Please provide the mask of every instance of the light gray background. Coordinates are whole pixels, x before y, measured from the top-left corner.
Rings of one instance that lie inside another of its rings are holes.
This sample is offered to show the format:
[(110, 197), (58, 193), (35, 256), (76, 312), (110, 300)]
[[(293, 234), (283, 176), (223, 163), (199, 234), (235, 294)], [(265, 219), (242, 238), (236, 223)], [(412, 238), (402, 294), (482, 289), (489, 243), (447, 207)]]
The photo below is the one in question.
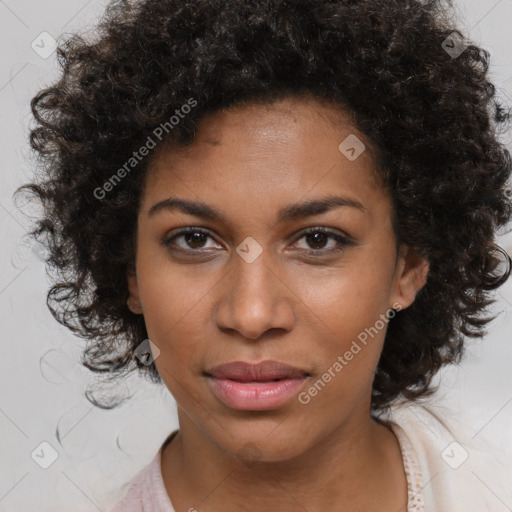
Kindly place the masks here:
[[(23, 242), (29, 223), (13, 204), (12, 194), (16, 187), (29, 180), (33, 162), (26, 142), (30, 118), (29, 103), (35, 92), (50, 82), (58, 73), (54, 54), (44, 59), (30, 47), (43, 31), (56, 39), (75, 30), (91, 30), (107, 2), (103, 0), (0, 0), (0, 144), (2, 159), (0, 170), (0, 227), (1, 231), (0, 306), (2, 337), (0, 367), (0, 512), (31, 511), (107, 511), (119, 497), (120, 487), (151, 460), (164, 438), (178, 426), (174, 401), (168, 391), (132, 378), (117, 387), (137, 394), (126, 405), (113, 411), (96, 410), (83, 396), (86, 384), (94, 379), (78, 364), (82, 343), (52, 318), (45, 305), (45, 295), (48, 287), (42, 262), (33, 247)], [(512, 454), (512, 339), (512, 278), (496, 295), (498, 301), (493, 309), (500, 314), (491, 325), (486, 340), (469, 343), (466, 358), (461, 366), (443, 371), (435, 381), (441, 380), (441, 389), (437, 399), (456, 411), (463, 411), (475, 436), (490, 440)], [(502, 96), (512, 106), (512, 0), (458, 0), (457, 9), (470, 38), (488, 49), (492, 56), (492, 77)], [(41, 469), (30, 455), (43, 442), (49, 443), (58, 454), (57, 460), (47, 469)], [(512, 253), (512, 237), (506, 234), (498, 241)], [(55, 437), (57, 424), (61, 430), (62, 446)], [(504, 141), (510, 146), (510, 135)]]

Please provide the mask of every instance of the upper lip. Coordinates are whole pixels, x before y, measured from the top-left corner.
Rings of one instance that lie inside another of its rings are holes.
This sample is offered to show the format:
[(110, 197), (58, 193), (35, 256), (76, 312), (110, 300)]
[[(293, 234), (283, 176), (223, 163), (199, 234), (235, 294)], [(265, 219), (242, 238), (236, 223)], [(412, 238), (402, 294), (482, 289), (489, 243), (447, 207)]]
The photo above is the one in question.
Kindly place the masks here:
[(302, 378), (309, 375), (306, 371), (300, 369), (277, 361), (269, 360), (258, 363), (252, 363), (241, 361), (235, 361), (219, 365), (211, 369), (206, 371), (207, 375), (217, 378), (221, 378), (244, 381), (258, 381), (289, 378)]

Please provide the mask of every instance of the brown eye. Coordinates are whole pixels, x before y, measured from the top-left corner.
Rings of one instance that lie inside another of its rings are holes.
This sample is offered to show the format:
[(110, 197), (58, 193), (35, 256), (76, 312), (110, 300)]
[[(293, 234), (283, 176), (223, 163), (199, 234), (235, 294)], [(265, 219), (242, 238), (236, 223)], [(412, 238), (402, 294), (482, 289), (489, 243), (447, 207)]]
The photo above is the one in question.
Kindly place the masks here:
[(183, 234), (183, 238), (188, 245), (193, 248), (202, 248), (205, 242), (208, 235), (203, 234), (205, 233), (196, 232), (192, 232), (184, 235)]
[(310, 233), (304, 236), (307, 240), (309, 245), (314, 249), (320, 249), (324, 248), (330, 237), (324, 233), (320, 232), (316, 232), (314, 233)]
[[(213, 238), (207, 232), (197, 228), (187, 228), (163, 240), (163, 245), (172, 249), (172, 246), (176, 246), (177, 250), (189, 251), (193, 252), (196, 250), (208, 249), (209, 247), (205, 246), (209, 238), (213, 240)], [(183, 243), (175, 243), (182, 238)]]
[[(303, 248), (307, 251), (323, 253), (330, 253), (330, 252), (343, 250), (347, 245), (355, 245), (346, 238), (332, 231), (327, 230), (323, 228), (310, 228), (302, 234), (296, 243), (303, 239), (306, 241), (308, 247)], [(331, 247), (329, 247), (329, 241), (332, 241)]]

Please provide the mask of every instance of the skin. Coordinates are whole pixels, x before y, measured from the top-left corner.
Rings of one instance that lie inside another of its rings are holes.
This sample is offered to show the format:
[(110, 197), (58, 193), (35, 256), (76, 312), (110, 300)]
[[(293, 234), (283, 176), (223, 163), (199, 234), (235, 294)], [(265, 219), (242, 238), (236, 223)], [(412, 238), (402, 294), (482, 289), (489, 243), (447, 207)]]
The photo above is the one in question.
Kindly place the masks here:
[[(270, 105), (242, 105), (209, 115), (200, 122), (193, 146), (178, 151), (169, 146), (155, 153), (147, 174), (138, 218), (136, 272), (128, 276), (130, 310), (144, 316), (149, 337), (161, 351), (155, 362), (163, 381), (177, 402), (180, 432), (162, 453), (162, 473), (165, 485), (176, 511), (255, 511), (268, 510), (317, 512), (327, 510), (406, 511), (407, 485), (398, 442), (389, 427), (373, 420), (370, 414), (372, 381), (385, 338), (384, 326), (307, 405), (294, 398), (278, 409), (267, 411), (238, 411), (223, 404), (211, 391), (203, 371), (222, 363), (238, 360), (257, 362), (271, 358), (300, 368), (311, 374), (301, 391), (306, 390), (348, 350), (357, 336), (392, 308), (407, 309), (425, 282), (429, 266), (416, 249), (401, 244), (398, 254), (392, 224), (393, 208), (389, 192), (377, 183), (371, 142), (354, 128), (347, 113), (339, 107), (307, 97), (284, 99)], [(365, 209), (342, 206), (312, 216), (277, 222), (277, 212), (287, 205), (332, 195), (359, 201)], [(150, 207), (170, 197), (205, 202), (225, 215), (225, 221), (212, 220), (166, 208), (149, 216)], [(366, 150), (352, 162), (337, 147), (351, 133), (366, 144)], [(235, 250), (250, 235), (262, 248), (259, 258), (248, 264)], [(302, 234), (306, 228), (324, 227), (354, 242), (345, 246), (332, 238)], [(185, 227), (201, 228), (209, 235), (199, 239), (182, 236), (166, 247), (162, 242)]]

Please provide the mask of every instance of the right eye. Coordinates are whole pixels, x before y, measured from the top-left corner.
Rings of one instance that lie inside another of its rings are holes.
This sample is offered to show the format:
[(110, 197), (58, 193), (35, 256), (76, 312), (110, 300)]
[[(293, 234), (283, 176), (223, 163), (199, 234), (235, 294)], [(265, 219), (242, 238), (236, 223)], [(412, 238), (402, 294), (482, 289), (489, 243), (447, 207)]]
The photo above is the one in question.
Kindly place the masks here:
[[(173, 246), (177, 247), (177, 250), (189, 252), (200, 252), (210, 248), (203, 246), (208, 238), (213, 239), (209, 233), (199, 228), (191, 228), (182, 229), (171, 236), (167, 236), (161, 243), (170, 250), (175, 250)], [(180, 245), (175, 242), (180, 239), (183, 239), (185, 245)]]

